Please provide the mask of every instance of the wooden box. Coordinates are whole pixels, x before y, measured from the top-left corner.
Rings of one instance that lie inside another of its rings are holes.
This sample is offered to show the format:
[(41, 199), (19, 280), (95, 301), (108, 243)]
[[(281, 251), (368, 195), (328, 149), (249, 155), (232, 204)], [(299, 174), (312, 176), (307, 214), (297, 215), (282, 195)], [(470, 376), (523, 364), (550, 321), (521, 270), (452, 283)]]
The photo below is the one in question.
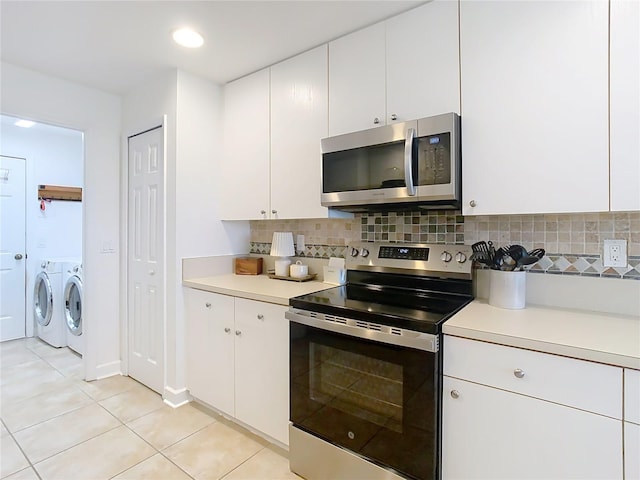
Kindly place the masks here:
[(239, 257), (235, 259), (235, 273), (239, 275), (258, 275), (262, 273), (263, 265), (263, 259), (260, 257)]

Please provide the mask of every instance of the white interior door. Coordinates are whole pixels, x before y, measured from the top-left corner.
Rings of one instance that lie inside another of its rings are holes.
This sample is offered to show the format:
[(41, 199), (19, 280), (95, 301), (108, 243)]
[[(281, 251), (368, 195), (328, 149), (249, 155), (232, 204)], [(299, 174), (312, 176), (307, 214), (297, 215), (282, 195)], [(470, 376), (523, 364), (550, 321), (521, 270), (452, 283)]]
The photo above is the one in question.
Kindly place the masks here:
[(25, 249), (26, 245), (25, 210), (25, 159), (12, 157), (0, 156), (0, 341), (25, 337), (26, 269)]
[(164, 248), (164, 168), (163, 129), (160, 127), (129, 138), (128, 157), (128, 347), (129, 375), (157, 392), (162, 393), (164, 384), (164, 281), (165, 271)]

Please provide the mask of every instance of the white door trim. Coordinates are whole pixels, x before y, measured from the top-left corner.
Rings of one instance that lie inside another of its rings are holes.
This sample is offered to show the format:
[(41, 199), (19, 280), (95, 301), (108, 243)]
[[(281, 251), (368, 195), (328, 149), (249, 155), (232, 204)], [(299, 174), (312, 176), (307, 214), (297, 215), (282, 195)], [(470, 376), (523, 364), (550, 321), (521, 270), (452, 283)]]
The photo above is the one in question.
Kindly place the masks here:
[[(120, 223), (121, 230), (120, 247), (122, 254), (120, 258), (120, 320), (120, 345), (121, 373), (129, 376), (129, 328), (128, 305), (129, 298), (128, 291), (129, 284), (128, 273), (128, 264), (129, 252), (128, 243), (129, 229), (128, 225), (129, 197), (128, 193), (129, 179), (129, 138), (136, 136), (157, 128), (163, 128), (163, 186), (165, 194), (163, 196), (163, 220), (164, 228), (163, 233), (164, 239), (162, 257), (166, 271), (167, 261), (166, 233), (167, 223), (167, 134), (167, 114), (156, 120), (148, 122), (149, 127), (144, 127), (127, 132), (122, 138), (121, 173), (121, 200)], [(163, 305), (163, 363), (164, 367), (163, 378), (164, 387), (167, 383), (166, 371), (167, 367), (167, 303), (166, 299), (167, 285), (167, 276), (165, 272), (162, 285)]]

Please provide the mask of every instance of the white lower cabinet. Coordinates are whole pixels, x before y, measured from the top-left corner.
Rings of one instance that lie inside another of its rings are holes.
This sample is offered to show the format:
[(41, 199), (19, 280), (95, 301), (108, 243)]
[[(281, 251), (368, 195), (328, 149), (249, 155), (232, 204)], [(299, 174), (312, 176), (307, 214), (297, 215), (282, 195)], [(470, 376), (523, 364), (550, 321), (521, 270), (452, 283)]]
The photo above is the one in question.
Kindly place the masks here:
[(624, 422), (624, 446), (625, 444), (624, 458), (625, 480), (640, 480), (640, 425), (635, 424), (628, 422)]
[(443, 478), (450, 480), (457, 479), (579, 479), (591, 478), (608, 479), (622, 479), (622, 447), (621, 422), (611, 418), (502, 390), (462, 380), (444, 377), (443, 419)]
[(289, 334), (288, 321), (283, 317), (287, 307), (187, 288), (185, 288), (186, 328), (187, 388), (193, 397), (238, 420), (247, 426), (288, 446), (289, 386)]
[(625, 480), (640, 480), (640, 370), (625, 369), (624, 374), (625, 389), (624, 406), (624, 458)]
[[(622, 368), (615, 367), (526, 350), (453, 337), (445, 336), (444, 353), (442, 473), (445, 479), (623, 479)], [(597, 401), (581, 401), (584, 396), (594, 397)], [(558, 381), (564, 377), (567, 382)]]

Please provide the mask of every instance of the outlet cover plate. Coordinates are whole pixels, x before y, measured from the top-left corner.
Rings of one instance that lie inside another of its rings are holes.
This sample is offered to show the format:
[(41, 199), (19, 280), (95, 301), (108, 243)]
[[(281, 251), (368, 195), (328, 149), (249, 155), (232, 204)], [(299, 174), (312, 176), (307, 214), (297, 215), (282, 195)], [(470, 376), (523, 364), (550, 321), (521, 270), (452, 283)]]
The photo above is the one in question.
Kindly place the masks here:
[(608, 267), (627, 267), (627, 240), (610, 240), (604, 239), (603, 260), (603, 266)]

